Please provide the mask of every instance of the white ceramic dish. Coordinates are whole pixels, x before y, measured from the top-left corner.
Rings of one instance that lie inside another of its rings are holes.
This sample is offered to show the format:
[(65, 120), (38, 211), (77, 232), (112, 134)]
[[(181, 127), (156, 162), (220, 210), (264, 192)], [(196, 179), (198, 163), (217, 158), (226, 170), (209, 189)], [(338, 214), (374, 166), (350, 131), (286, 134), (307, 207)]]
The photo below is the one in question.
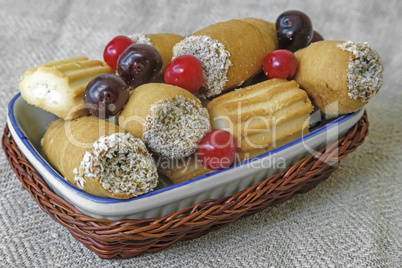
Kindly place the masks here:
[(85, 214), (93, 217), (114, 220), (128, 218), (134, 218), (138, 219), (160, 217), (193, 205), (200, 201), (232, 195), (283, 170), (317, 149), (331, 143), (347, 132), (360, 118), (364, 111), (363, 109), (351, 114), (325, 121), (313, 128), (310, 133), (285, 145), (246, 161), (237, 164), (229, 168), (210, 173), (176, 185), (163, 185), (156, 190), (147, 194), (127, 200), (122, 200), (94, 197), (74, 187), (64, 180), (50, 165), (43, 156), (40, 141), (48, 125), (57, 117), (43, 110), (27, 104), (18, 93), (10, 102), (7, 121), (11, 134), (22, 152), (28, 160), (42, 176), (45, 181), (54, 192)]

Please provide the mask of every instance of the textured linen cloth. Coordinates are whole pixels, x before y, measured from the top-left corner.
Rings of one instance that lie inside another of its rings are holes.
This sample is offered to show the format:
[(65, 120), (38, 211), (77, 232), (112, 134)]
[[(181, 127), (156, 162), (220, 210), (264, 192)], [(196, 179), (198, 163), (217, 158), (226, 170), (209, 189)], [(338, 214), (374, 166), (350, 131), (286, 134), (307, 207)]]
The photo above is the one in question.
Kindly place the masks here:
[(103, 260), (73, 238), (67, 230), (44, 213), (21, 185), (9, 166), (3, 153), (0, 157), (0, 267), (402, 267), (402, 123), (402, 85), (401, 81), (402, 43), (401, 26), (402, 2), (398, 0), (388, 1), (359, 0), (321, 1), (284, 1), (280, 0), (188, 1), (158, 0), (128, 1), (46, 1), (0, 0), (0, 131), (5, 127), (8, 101), (18, 92), (18, 82), (26, 69), (54, 60), (83, 55), (93, 59), (102, 59), (103, 50), (108, 41), (118, 34), (171, 32), (186, 35), (213, 23), (234, 18), (255, 17), (273, 21), (284, 11), (294, 9), (303, 11), (309, 15), (316, 30), (327, 39), (367, 41), (380, 53), (385, 66), (384, 85), (379, 94), (367, 106), (370, 123), (370, 133), (365, 142), (357, 151), (349, 155), (334, 174), (311, 191), (248, 217), (240, 219), (225, 227), (194, 240), (180, 241), (159, 253), (143, 255), (129, 260)]

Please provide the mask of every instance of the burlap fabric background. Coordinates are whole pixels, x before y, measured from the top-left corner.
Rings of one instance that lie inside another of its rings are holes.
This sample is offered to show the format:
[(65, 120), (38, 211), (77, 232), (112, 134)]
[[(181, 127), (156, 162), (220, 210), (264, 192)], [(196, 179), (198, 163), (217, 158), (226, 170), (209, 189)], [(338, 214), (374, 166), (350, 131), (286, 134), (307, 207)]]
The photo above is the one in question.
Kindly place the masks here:
[(102, 260), (78, 242), (61, 226), (44, 213), (22, 187), (10, 168), (2, 153), (0, 159), (0, 267), (402, 267), (402, 261), (402, 123), (402, 85), (401, 81), (402, 43), (401, 27), (402, 2), (398, 0), (390, 1), (356, 0), (328, 1), (275, 1), (271, 0), (231, 1), (179, 1), (169, 0), (117, 1), (44, 1), (0, 0), (0, 131), (5, 126), (8, 101), (18, 92), (18, 80), (25, 70), (48, 61), (81, 55), (101, 59), (105, 44), (115, 35), (139, 32), (148, 33), (171, 32), (187, 35), (200, 28), (219, 21), (252, 16), (274, 21), (281, 12), (291, 9), (299, 9), (309, 14), (316, 29), (327, 39), (368, 41), (380, 52), (385, 66), (384, 85), (380, 93), (367, 107), (371, 124), (370, 133), (364, 145), (343, 161), (342, 165), (331, 177), (309, 193), (297, 196), (286, 202), (249, 217), (238, 220), (226, 227), (194, 240), (178, 242), (161, 253), (145, 255), (129, 260)]

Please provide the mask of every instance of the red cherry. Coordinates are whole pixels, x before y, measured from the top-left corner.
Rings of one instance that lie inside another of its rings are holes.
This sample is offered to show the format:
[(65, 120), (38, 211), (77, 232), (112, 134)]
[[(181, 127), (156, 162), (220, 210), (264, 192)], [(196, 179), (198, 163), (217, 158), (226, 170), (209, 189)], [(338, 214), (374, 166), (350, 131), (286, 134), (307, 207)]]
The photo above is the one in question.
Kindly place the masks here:
[(202, 66), (199, 60), (195, 57), (191, 55), (183, 55), (176, 58), (170, 62), (165, 71), (164, 75), (165, 83), (181, 87), (192, 93), (196, 93), (201, 87), (203, 83), (203, 73)]
[(222, 130), (217, 129), (211, 131), (206, 134), (199, 144), (198, 154), (198, 158), (203, 166), (211, 170), (216, 170), (228, 167), (234, 162), (235, 158), (236, 148), (237, 148), (235, 139), (229, 132)]
[(105, 62), (114, 70), (118, 69), (117, 68), (117, 62), (120, 55), (124, 52), (127, 47), (134, 43), (129, 37), (121, 35), (114, 37), (107, 45), (106, 45), (103, 56)]
[(264, 60), (263, 66), (263, 70), (266, 76), (270, 79), (274, 78), (289, 79), (293, 77), (296, 71), (298, 64), (297, 58), (295, 56), (291, 51), (284, 49), (280, 49), (272, 52), (267, 55)]

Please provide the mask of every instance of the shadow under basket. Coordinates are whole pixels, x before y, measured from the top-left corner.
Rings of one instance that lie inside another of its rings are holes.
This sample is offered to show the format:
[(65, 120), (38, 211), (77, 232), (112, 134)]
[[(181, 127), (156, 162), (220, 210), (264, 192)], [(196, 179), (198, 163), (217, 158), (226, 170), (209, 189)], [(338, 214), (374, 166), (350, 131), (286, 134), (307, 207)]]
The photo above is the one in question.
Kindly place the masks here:
[(154, 253), (162, 250), (179, 240), (197, 238), (212, 230), (220, 228), (243, 216), (250, 215), (262, 210), (269, 206), (283, 202), (298, 193), (304, 193), (315, 187), (319, 182), (328, 177), (339, 165), (340, 161), (362, 144), (368, 133), (369, 124), (366, 111), (358, 122), (348, 131), (344, 137), (315, 153), (306, 157), (287, 169), (233, 195), (218, 199), (205, 200), (195, 205), (159, 218), (139, 219), (127, 219), (115, 221), (94, 218), (85, 215), (50, 190), (39, 174), (20, 151), (6, 125), (2, 139), (3, 149), (10, 164), (23, 186), (44, 211), (56, 221), (66, 227), (73, 237), (102, 258), (129, 258), (146, 253)]

